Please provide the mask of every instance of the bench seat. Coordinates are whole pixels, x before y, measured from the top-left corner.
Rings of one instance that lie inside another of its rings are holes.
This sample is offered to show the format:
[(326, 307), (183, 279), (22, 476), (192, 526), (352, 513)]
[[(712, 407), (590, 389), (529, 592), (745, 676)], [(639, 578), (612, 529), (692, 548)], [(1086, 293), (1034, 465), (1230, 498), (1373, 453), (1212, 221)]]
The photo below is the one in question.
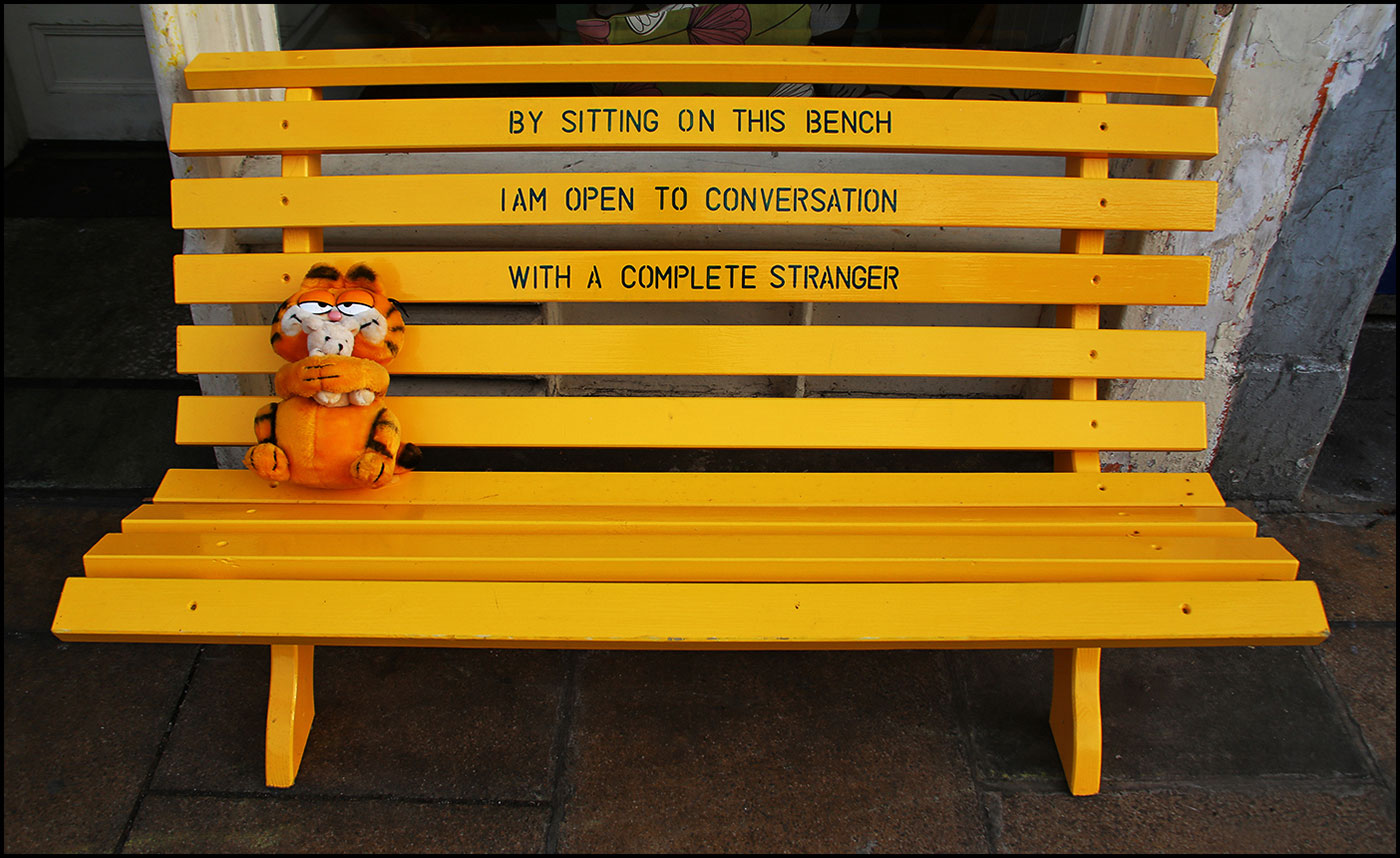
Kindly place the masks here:
[[(425, 473), (380, 491), (328, 493), (267, 484), (242, 471), (171, 471), (153, 502), (136, 510), (85, 555), (86, 578), (70, 580), (54, 631), (69, 640), (123, 639), (263, 643), (342, 643), (636, 647), (911, 647), (1205, 645), (1269, 636), (1272, 643), (1316, 643), (1326, 636), (1326, 625), (1314, 583), (1294, 581), (1299, 563), (1273, 539), (1259, 538), (1249, 517), (1224, 505), (1208, 474), (541, 473), (535, 472)], [(374, 528), (375, 541), (329, 540), (307, 560), (307, 534), (355, 532), (355, 522)], [(791, 602), (794, 615), (778, 621), (773, 613)]]
[(656, 649), (820, 649), (1023, 648), (1315, 644), (1328, 636), (1314, 583), (1306, 581), (968, 584), (590, 582), (151, 579), (69, 578), (53, 629), (64, 640), (267, 644)]

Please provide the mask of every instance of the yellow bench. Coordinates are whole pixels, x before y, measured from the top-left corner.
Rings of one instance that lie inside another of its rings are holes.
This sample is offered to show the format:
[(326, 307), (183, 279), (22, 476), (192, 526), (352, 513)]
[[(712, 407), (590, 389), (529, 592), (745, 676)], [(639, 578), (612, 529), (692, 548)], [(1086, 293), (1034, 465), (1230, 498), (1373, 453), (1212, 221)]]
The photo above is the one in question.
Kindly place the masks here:
[[(67, 580), (52, 630), (63, 640), (271, 644), (266, 781), (291, 786), (312, 719), (312, 655), (315, 644), (686, 649), (1045, 648), (1055, 650), (1051, 725), (1074, 794), (1096, 793), (1100, 777), (1099, 667), (1101, 647), (1318, 643), (1329, 633), (1315, 584), (1295, 580), (1298, 562), (1224, 501), (1207, 473), (1101, 473), (1100, 450), (1202, 450), (1207, 420), (1202, 402), (1098, 400), (1099, 378), (1203, 378), (1204, 333), (1099, 329), (1099, 305), (1204, 305), (1210, 284), (1207, 258), (1104, 255), (1104, 230), (1213, 230), (1217, 190), (1212, 182), (1108, 179), (1108, 158), (1205, 159), (1217, 151), (1213, 108), (1108, 103), (1105, 92), (1207, 96), (1214, 80), (1200, 61), (926, 50), (727, 46), (617, 46), (203, 54), (185, 72), (191, 90), (287, 87), (286, 101), (177, 104), (171, 147), (179, 156), (281, 155), (281, 176), (174, 180), (171, 190), (177, 229), (281, 229), (283, 253), (186, 254), (175, 258), (176, 301), (244, 305), (280, 302), (314, 263), (368, 262), (410, 311), (409, 344), (391, 369), (400, 388), (413, 376), (744, 376), (1032, 379), (1029, 397), (836, 396), (839, 385), (769, 397), (682, 395), (390, 396), (395, 411), (430, 465), (440, 447), (1055, 451), (1044, 472), (417, 472), (379, 491), (325, 492), (268, 483), (240, 470), (170, 471), (155, 496), (85, 555), (86, 576)], [(843, 172), (466, 173), (320, 176), (322, 154), (560, 149), (963, 154), (1064, 157), (1065, 176)], [(1064, 101), (732, 98), (320, 100), (322, 86), (592, 81), (891, 83), (1065, 90)], [(414, 305), (447, 303), (690, 302), (688, 324), (413, 324)], [(348, 227), (610, 225), (603, 250), (574, 234), (571, 249), (388, 251)], [(177, 355), (183, 373), (270, 374), (280, 366), (263, 325), (181, 327)], [(251, 445), (253, 415), (271, 396), (182, 398), (176, 436), (182, 444)], [(928, 227), (1060, 229), (1060, 252), (901, 250), (905, 229)], [(991, 313), (999, 305), (1054, 305), (1054, 326), (908, 324), (900, 315), (945, 302)], [(791, 324), (703, 324), (704, 302), (794, 305)], [(834, 302), (880, 324), (811, 324), (813, 302)]]

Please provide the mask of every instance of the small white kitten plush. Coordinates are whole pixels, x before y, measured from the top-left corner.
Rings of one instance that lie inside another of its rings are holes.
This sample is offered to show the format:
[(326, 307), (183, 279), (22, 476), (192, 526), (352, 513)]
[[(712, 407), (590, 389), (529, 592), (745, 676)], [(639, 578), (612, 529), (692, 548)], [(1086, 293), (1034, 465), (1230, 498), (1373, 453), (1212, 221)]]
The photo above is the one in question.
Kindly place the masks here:
[(347, 323), (345, 316), (338, 322), (332, 322), (321, 316), (312, 316), (304, 326), (307, 331), (308, 354), (316, 355), (350, 354), (353, 350), (354, 339), (358, 331), (358, 325), (352, 322)]

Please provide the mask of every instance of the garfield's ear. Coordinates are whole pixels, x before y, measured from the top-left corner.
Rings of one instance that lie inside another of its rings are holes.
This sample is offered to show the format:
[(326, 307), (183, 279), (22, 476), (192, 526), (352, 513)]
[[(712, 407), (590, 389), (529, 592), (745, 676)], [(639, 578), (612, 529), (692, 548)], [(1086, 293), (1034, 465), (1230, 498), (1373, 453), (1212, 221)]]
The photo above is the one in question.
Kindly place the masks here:
[[(337, 269), (329, 265), (323, 264), (315, 264), (306, 274), (300, 288), (304, 290), (310, 288), (333, 286), (340, 279), (341, 275)], [(329, 281), (322, 284), (315, 281)]]
[(355, 263), (345, 275), (346, 284), (355, 286), (383, 294), (382, 288), (378, 283), (376, 273), (364, 263)]

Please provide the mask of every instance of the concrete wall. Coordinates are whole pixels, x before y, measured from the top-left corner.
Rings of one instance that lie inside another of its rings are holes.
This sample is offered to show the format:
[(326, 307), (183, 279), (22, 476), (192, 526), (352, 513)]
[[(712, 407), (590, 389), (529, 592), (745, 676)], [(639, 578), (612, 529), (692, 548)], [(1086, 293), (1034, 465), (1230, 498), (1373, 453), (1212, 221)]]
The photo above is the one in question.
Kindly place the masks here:
[(1109, 250), (1207, 255), (1212, 258), (1211, 301), (1206, 308), (1131, 308), (1104, 321), (1125, 328), (1202, 329), (1209, 334), (1207, 375), (1204, 382), (1126, 381), (1103, 385), (1106, 398), (1203, 398), (1208, 407), (1209, 447), (1199, 454), (1105, 454), (1106, 468), (1129, 470), (1210, 469), (1228, 495), (1294, 499), (1301, 493), (1343, 394), (1352, 347), (1377, 277), (1395, 244), (1393, 5), (1220, 5), (1188, 6), (1099, 6), (1093, 22), (1086, 52), (1179, 55), (1204, 59), (1220, 77), (1209, 102), (1220, 111), (1220, 156), (1205, 162), (1114, 163), (1113, 175), (1192, 177), (1220, 182), (1219, 221), (1214, 233), (1169, 233), (1123, 236)]
[(1393, 24), (1385, 34), (1384, 58), (1353, 79), (1340, 82), (1351, 90), (1328, 105), (1313, 130), (1310, 148), (1254, 294), (1255, 322), (1240, 343), (1235, 382), (1212, 470), (1223, 491), (1241, 496), (1299, 497), (1346, 391), (1349, 368), (1365, 313), (1396, 237), (1395, 32)]

